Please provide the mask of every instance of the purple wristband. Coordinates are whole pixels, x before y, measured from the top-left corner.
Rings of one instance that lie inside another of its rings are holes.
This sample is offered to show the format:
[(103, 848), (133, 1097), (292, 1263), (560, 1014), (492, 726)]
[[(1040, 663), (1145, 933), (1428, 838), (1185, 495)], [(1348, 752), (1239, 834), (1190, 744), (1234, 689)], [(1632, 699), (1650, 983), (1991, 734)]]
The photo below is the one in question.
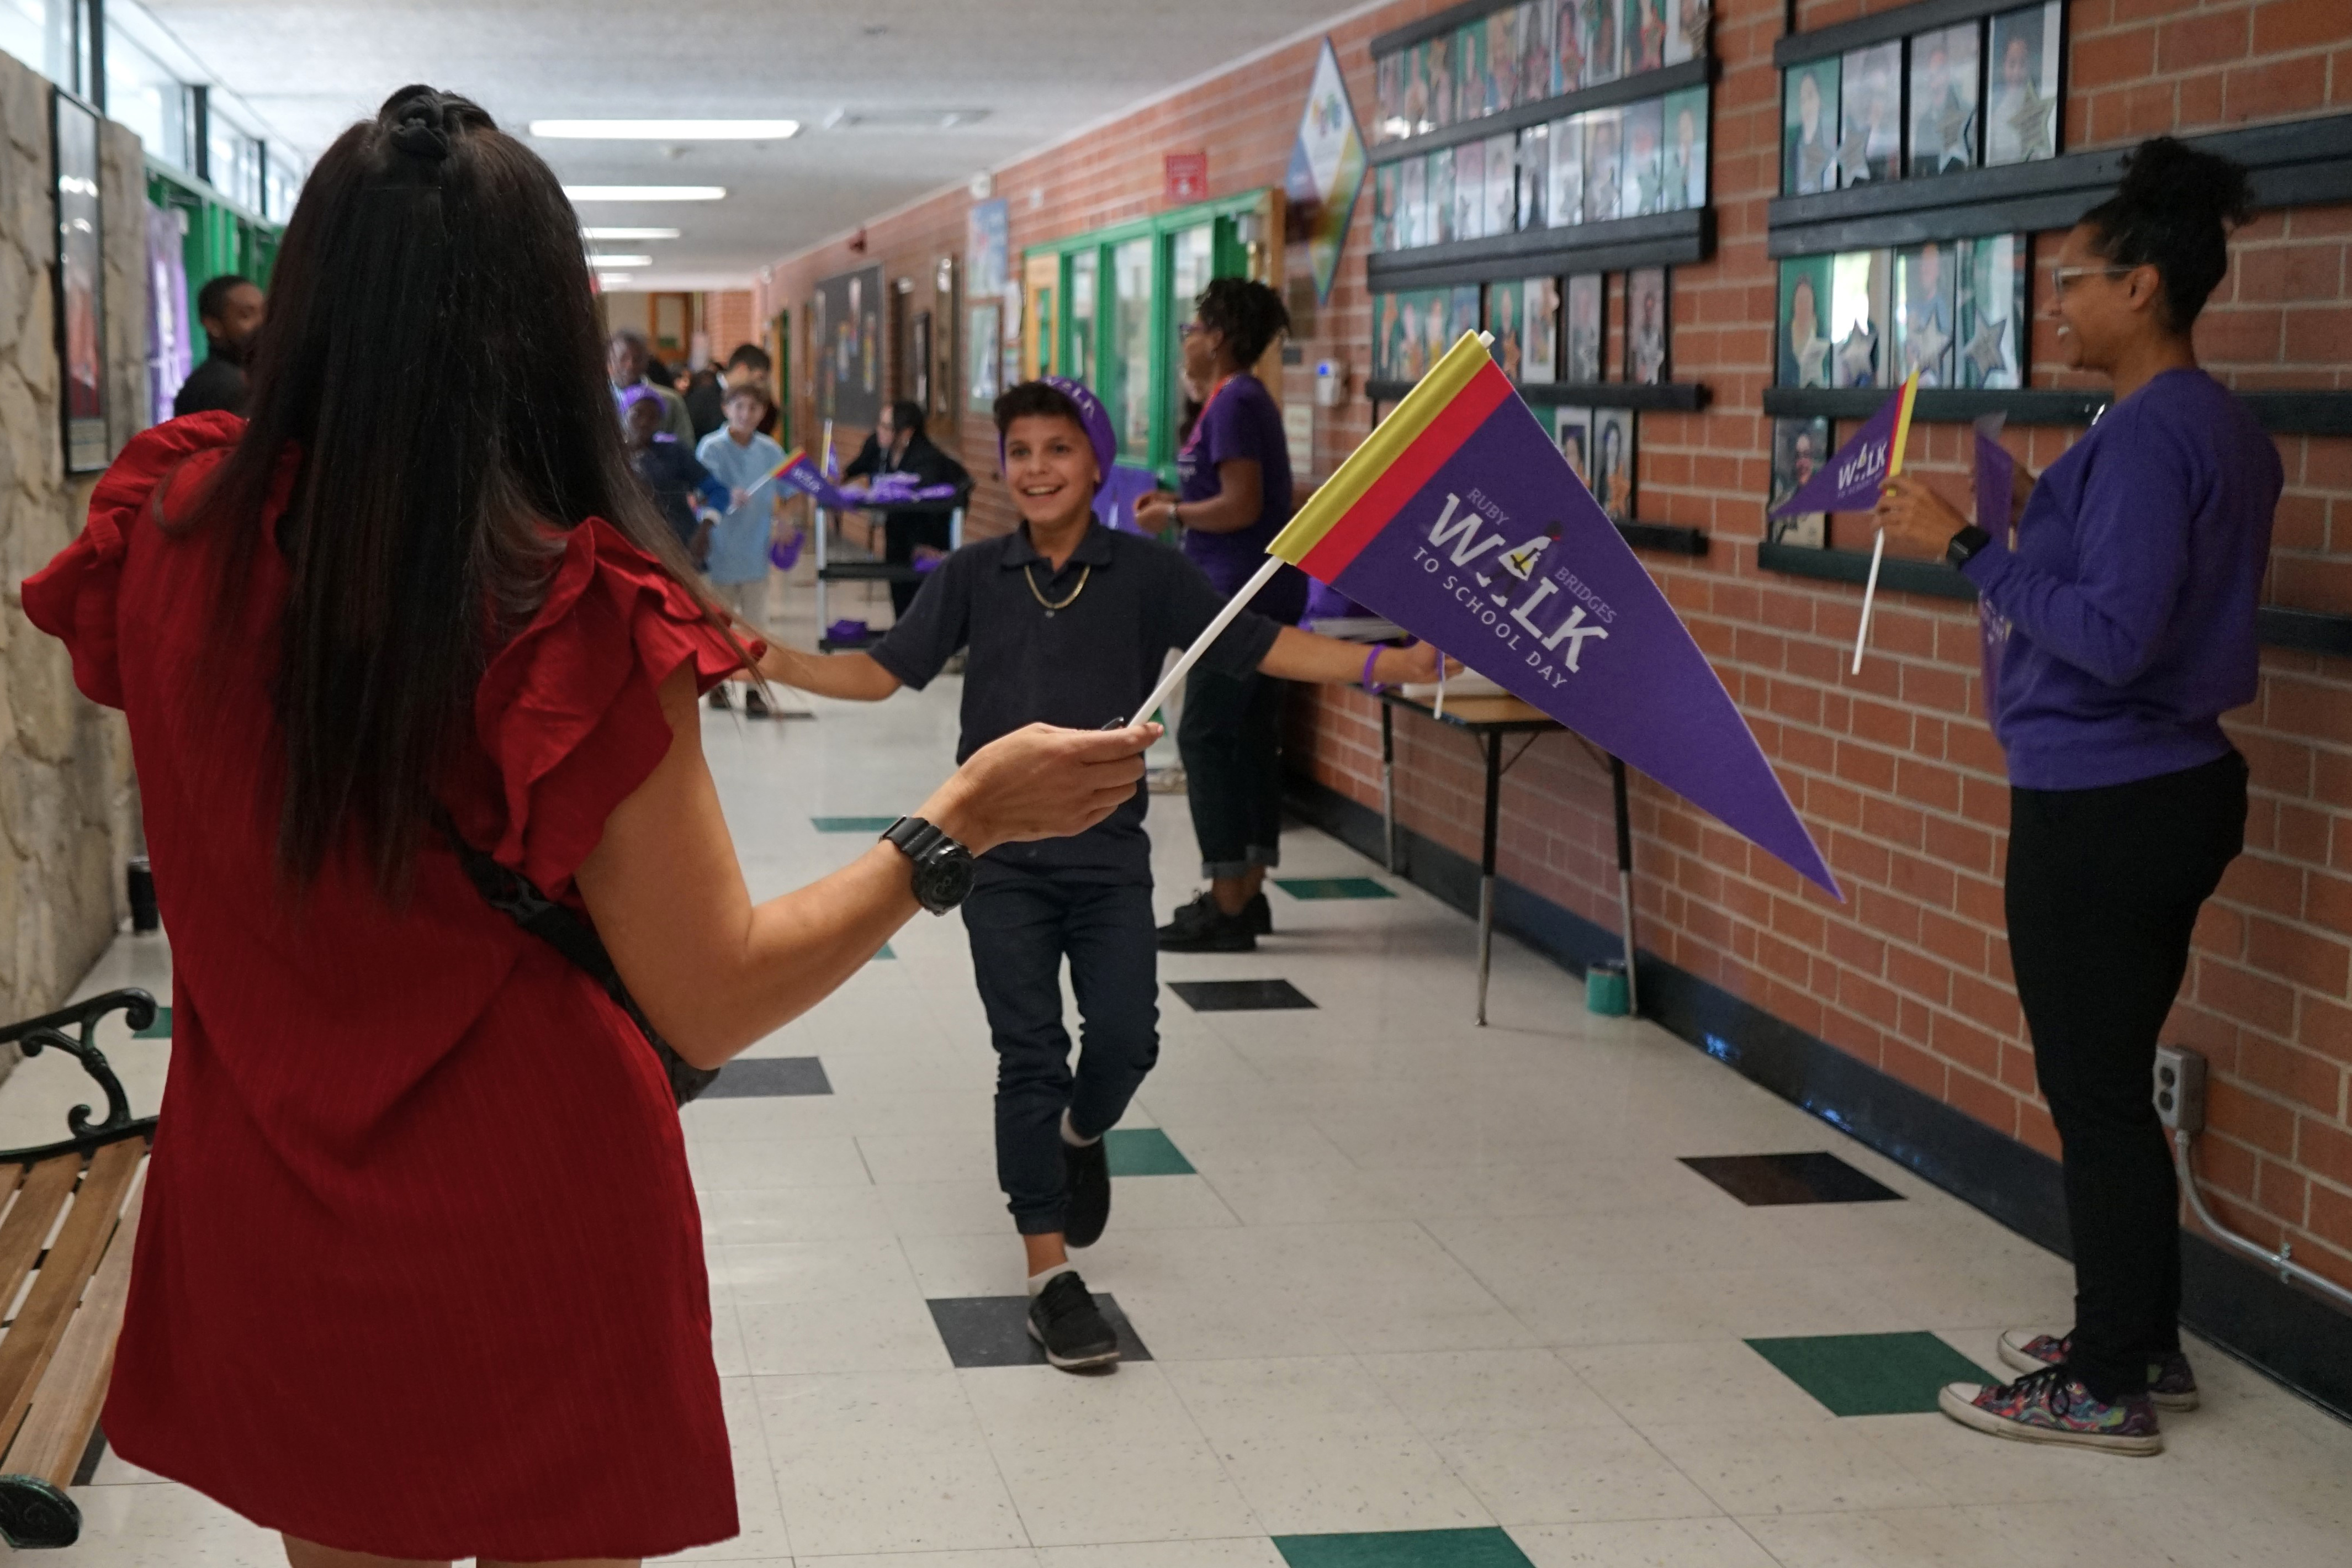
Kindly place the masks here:
[(1364, 666), (1360, 683), (1366, 691), (1377, 694), (1382, 689), (1374, 681), (1373, 673), (1378, 656), (1383, 650), (1376, 644), (1368, 654)]

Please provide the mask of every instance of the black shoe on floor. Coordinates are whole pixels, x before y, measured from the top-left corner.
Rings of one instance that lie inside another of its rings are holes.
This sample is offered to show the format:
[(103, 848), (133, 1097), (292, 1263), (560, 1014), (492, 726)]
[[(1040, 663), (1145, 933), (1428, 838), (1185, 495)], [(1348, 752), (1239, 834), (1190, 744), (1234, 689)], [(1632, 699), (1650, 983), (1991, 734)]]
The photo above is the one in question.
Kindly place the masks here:
[(1213, 893), (1204, 889), (1193, 900), (1179, 909), (1167, 925), (1158, 928), (1158, 945), (1161, 951), (1222, 952), (1255, 951), (1255, 938), (1247, 912), (1228, 916), (1217, 906)]
[(1064, 1142), (1067, 1194), (1065, 1236), (1067, 1246), (1076, 1247), (1088, 1247), (1101, 1237), (1109, 1215), (1112, 1194), (1106, 1143), (1100, 1139), (1083, 1146)]
[(1077, 1273), (1069, 1270), (1054, 1278), (1032, 1301), (1027, 1317), (1027, 1332), (1042, 1346), (1051, 1365), (1066, 1370), (1084, 1370), (1115, 1363), (1121, 1356), (1115, 1333), (1099, 1310)]
[(744, 698), (745, 711), (748, 718), (755, 720), (763, 720), (771, 717), (771, 710), (758, 687), (747, 687)]
[(1239, 916), (1244, 921), (1254, 936), (1267, 936), (1273, 933), (1270, 905), (1266, 897), (1262, 891), (1252, 895)]
[(723, 711), (732, 710), (726, 686), (722, 684), (712, 689), (709, 694), (708, 702), (711, 709)]

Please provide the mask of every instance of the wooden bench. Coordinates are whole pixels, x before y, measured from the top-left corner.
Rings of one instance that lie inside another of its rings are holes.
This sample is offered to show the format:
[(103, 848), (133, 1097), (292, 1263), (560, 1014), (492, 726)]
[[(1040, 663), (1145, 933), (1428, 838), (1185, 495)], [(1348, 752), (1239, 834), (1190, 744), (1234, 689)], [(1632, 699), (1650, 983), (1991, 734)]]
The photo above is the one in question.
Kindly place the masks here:
[(0, 1333), (0, 1535), (15, 1549), (64, 1547), (79, 1539), (82, 1520), (68, 1489), (85, 1480), (103, 1449), (97, 1429), (126, 1300), (145, 1162), (155, 1118), (133, 1119), (121, 1084), (91, 1037), (100, 1018), (120, 1010), (134, 1031), (154, 1024), (158, 1005), (146, 991), (120, 989), (41, 1017), (0, 1028), (0, 1045), (16, 1043), (27, 1057), (51, 1047), (75, 1056), (106, 1093), (106, 1115), (93, 1123), (89, 1105), (76, 1105), (67, 1117), (70, 1138), (47, 1146), (0, 1152), (5, 1209), (0, 1215), (0, 1313), (16, 1307)]

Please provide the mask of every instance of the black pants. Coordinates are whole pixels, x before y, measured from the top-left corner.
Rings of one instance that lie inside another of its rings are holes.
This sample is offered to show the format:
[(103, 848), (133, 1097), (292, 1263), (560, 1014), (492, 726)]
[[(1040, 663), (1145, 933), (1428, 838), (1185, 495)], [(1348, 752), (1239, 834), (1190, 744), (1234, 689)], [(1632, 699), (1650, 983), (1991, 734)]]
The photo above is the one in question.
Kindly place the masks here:
[[(1021, 1234), (1055, 1234), (1065, 1228), (1066, 1185), (1060, 1123), (1065, 1110), (1080, 1137), (1095, 1137), (1115, 1125), (1158, 1058), (1156, 943), (1150, 883), (1083, 883), (992, 870), (962, 904), (978, 984), (1000, 1062), (994, 1110), (999, 1180)], [(1083, 1044), (1074, 1075), (1059, 978), (1066, 955), (1082, 1023)]]
[(1255, 672), (1237, 678), (1196, 668), (1188, 677), (1178, 729), (1180, 754), (1186, 771), (1190, 808), (1203, 863), (1202, 875), (1211, 879), (1241, 877), (1252, 868), (1278, 866), (1282, 794), (1280, 730), (1284, 682)]
[(2196, 768), (2122, 785), (2075, 791), (2013, 789), (2005, 904), (2014, 974), (2035, 1050), (2036, 1074), (2062, 1141), (2064, 1188), (2077, 1282), (2070, 1368), (2097, 1397), (2112, 1400), (2145, 1391), (2149, 1361), (2178, 1350), (2180, 1274), (2177, 1177), (2151, 1100), (2154, 1050), (2184, 975), (2197, 912), (2244, 842), (2248, 768), (2235, 752)]
[[(886, 563), (896, 565), (911, 565), (918, 544), (946, 551), (950, 543), (950, 514), (930, 510), (893, 509), (883, 513)], [(922, 585), (921, 582), (892, 582), (890, 591), (895, 616), (903, 617)]]

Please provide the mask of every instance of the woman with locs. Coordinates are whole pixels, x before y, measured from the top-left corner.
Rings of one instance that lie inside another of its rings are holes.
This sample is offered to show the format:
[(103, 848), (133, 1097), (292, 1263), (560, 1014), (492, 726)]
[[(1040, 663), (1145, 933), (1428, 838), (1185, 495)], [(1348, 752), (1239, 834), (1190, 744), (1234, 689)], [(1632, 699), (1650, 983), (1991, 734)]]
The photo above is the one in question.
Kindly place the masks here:
[(104, 1426), (122, 1456), (282, 1532), (295, 1568), (392, 1563), (627, 1563), (730, 1537), (738, 1524), (698, 1215), (669, 1080), (647, 1039), (603, 988), (478, 893), (456, 848), (468, 844), (590, 920), (647, 1022), (691, 1065), (713, 1068), (825, 996), (939, 889), (956, 853), (1085, 830), (1132, 796), (1152, 731), (1023, 729), (979, 751), (919, 808), (933, 832), (897, 833), (822, 882), (752, 904), (699, 746), (698, 695), (751, 658), (707, 600), (622, 458), (576, 219), (549, 168), (468, 100), (412, 87), (339, 139), (312, 173), (285, 237), (254, 370), (251, 420), (194, 416), (136, 437), (97, 489), (85, 533), (23, 590), (29, 617), (69, 644), (80, 689), (127, 712), (163, 910), (174, 939), (174, 1047)]
[(2184, 974), (2198, 911), (2243, 844), (2249, 770), (2219, 720), (2257, 694), (2256, 609), (2283, 475), (2278, 451), (2244, 405), (2198, 366), (2190, 328), (2228, 267), (2227, 236), (2248, 214), (2244, 170), (2160, 137), (2130, 154), (2120, 190), (2071, 229), (2059, 254), (2050, 313), (2066, 363), (2109, 375), (2116, 397), (2100, 420), (2035, 482), (2020, 472), (2009, 516), (1965, 520), (1914, 474), (1891, 480), (1878, 509), (1889, 552), (1948, 558), (1978, 586), (1984, 632), (1987, 707), (2012, 780), (2005, 899), (2011, 959), (2043, 1092), (2060, 1139), (2077, 1288), (2072, 1331), (2005, 1333), (1998, 1353), (2022, 1375), (2007, 1384), (1948, 1386), (1941, 1408), (1967, 1426), (2005, 1436), (2150, 1455), (2163, 1447), (2157, 1411), (2194, 1408), (2198, 1387), (2179, 1340), (2180, 1264), (2176, 1172), (2150, 1097), (2154, 1049)]

